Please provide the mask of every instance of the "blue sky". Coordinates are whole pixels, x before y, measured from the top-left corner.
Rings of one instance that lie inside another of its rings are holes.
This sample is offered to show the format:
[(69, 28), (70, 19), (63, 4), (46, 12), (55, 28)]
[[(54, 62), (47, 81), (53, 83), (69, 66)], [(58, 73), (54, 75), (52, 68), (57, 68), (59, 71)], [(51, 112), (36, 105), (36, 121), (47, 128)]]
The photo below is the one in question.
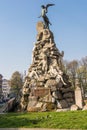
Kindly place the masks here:
[(50, 28), (51, 30), (54, 34), (55, 42), (59, 50), (61, 51), (63, 50), (65, 54), (63, 59), (70, 60), (68, 61), (75, 59), (79, 60), (83, 57), (87, 56), (87, 0), (0, 0), (0, 72), (4, 77), (5, 78), (9, 79), (11, 77), (12, 73), (16, 71), (20, 71), (22, 74), (25, 70), (27, 71), (31, 63), (32, 50), (34, 45), (34, 43), (36, 40), (36, 33), (37, 35), (36, 28), (36, 23), (41, 20), (43, 19), (39, 18), (41, 19), (36, 18), (40, 15), (41, 11), (41, 7), (39, 7), (43, 4), (54, 3), (55, 5), (54, 7), (50, 7), (49, 9), (48, 16), (52, 24)]

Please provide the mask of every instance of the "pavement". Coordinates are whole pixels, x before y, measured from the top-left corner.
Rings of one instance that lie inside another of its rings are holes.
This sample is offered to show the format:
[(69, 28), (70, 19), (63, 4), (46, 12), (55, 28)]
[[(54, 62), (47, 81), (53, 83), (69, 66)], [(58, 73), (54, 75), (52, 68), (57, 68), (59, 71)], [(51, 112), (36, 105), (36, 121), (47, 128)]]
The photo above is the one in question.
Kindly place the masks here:
[[(0, 128), (0, 130), (60, 130), (58, 129), (53, 129), (41, 128)], [(62, 130), (63, 130), (63, 129), (62, 128)]]

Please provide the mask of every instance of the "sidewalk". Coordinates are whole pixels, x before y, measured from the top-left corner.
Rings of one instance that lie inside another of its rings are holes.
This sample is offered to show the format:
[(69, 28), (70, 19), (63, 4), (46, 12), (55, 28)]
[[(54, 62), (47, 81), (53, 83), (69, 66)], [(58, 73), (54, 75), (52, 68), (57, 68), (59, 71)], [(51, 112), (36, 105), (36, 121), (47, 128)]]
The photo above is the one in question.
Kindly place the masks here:
[[(49, 129), (45, 128), (0, 128), (0, 130), (60, 130), (58, 129), (51, 129), (47, 128)], [(63, 130), (63, 129), (62, 128), (62, 130)]]

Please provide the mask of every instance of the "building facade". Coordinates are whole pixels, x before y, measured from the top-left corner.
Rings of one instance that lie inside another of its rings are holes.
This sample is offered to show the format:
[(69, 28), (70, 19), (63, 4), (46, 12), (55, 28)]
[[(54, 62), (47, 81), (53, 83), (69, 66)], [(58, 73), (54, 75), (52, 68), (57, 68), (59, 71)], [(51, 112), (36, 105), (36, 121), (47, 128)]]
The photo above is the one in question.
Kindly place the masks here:
[(3, 77), (0, 73), (0, 100), (2, 96), (2, 79)]
[(7, 98), (10, 93), (10, 91), (9, 80), (5, 79), (3, 79), (2, 86), (2, 91), (4, 98)]

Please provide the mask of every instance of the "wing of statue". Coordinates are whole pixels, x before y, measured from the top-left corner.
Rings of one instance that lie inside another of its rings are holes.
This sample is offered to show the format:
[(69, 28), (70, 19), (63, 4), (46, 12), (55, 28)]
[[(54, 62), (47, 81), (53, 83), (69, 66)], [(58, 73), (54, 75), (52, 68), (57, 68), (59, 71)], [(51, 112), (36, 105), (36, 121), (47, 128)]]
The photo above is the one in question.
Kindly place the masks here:
[(48, 7), (56, 5), (54, 4), (47, 4), (46, 7), (47, 10), (48, 8)]

